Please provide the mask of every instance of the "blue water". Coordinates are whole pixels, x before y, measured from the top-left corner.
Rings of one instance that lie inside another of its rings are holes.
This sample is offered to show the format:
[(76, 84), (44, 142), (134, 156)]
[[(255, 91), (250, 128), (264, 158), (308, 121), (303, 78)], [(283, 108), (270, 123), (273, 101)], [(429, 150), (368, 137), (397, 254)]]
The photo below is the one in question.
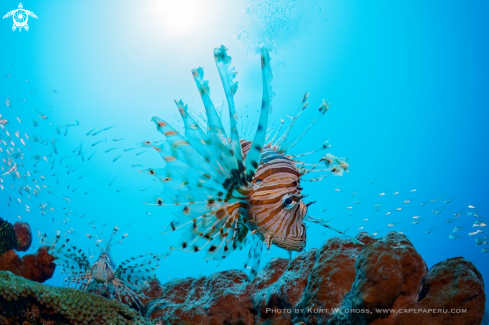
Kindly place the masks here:
[[(271, 47), (274, 92), (272, 121), (276, 126), (280, 118), (295, 114), (305, 91), (309, 91), (311, 107), (297, 123), (296, 134), (306, 127), (324, 97), (332, 104), (331, 109), (296, 148), (295, 153), (310, 151), (329, 139), (333, 155), (349, 158), (350, 172), (341, 177), (329, 176), (322, 181), (303, 185), (309, 198), (318, 202), (309, 208), (310, 215), (331, 220), (331, 225), (354, 235), (362, 230), (380, 237), (389, 231), (402, 231), (410, 238), (429, 266), (451, 257), (462, 256), (472, 261), (487, 279), (489, 275), (488, 255), (480, 251), (488, 245), (476, 246), (474, 238), (487, 236), (487, 232), (472, 237), (467, 234), (483, 227), (471, 227), (477, 218), (466, 214), (468, 205), (475, 205), (479, 215), (486, 217), (489, 177), (487, 93), (489, 70), (487, 36), (489, 30), (486, 16), (489, 6), (486, 1), (430, 3), (423, 2), (357, 1), (268, 1), (110, 1), (27, 1), (22, 4), (40, 18), (29, 18), (30, 31), (12, 32), (12, 18), (2, 19), (0, 26), (0, 114), (12, 121), (7, 127), (13, 138), (14, 131), (58, 139), (56, 143), (63, 155), (71, 154), (83, 142), (84, 161), (79, 157), (69, 157), (60, 165), (40, 162), (34, 167), (33, 152), (48, 155), (51, 145), (24, 149), (25, 163), (38, 180), (42, 173), (53, 192), (45, 198), (55, 210), (44, 215), (28, 200), (7, 206), (8, 196), (18, 196), (6, 178), (0, 193), (1, 217), (13, 222), (21, 219), (48, 236), (75, 230), (73, 242), (96, 255), (95, 246), (84, 234), (102, 231), (107, 235), (116, 224), (129, 236), (111, 251), (117, 261), (145, 252), (162, 253), (178, 238), (179, 233), (163, 236), (159, 234), (172, 217), (170, 208), (146, 206), (143, 202), (162, 191), (160, 185), (131, 165), (138, 164), (148, 167), (164, 166), (161, 157), (151, 150), (138, 156), (140, 140), (162, 140), (150, 119), (156, 115), (178, 125), (178, 112), (172, 100), (183, 99), (193, 111), (204, 109), (189, 70), (202, 66), (209, 81), (214, 102), (218, 105), (225, 99), (211, 50), (224, 43), (238, 72), (239, 88), (235, 98), (238, 110), (256, 111), (261, 101), (260, 60), (256, 50), (260, 44)], [(162, 262), (157, 275), (163, 281), (241, 267), (247, 251), (234, 253), (220, 265), (202, 260), (203, 255), (176, 252)], [(336, 233), (309, 224), (307, 249), (317, 247)], [(287, 257), (287, 252), (275, 247), (262, 260), (262, 265), (275, 256)], [(2, 15), (18, 7), (16, 1), (3, 1), (0, 5)], [(447, 239), (455, 226), (465, 226), (458, 240)], [(85, 136), (92, 128), (100, 129), (116, 126), (95, 136)], [(48, 284), (60, 285), (63, 277), (58, 271)], [(77, 123), (81, 125), (62, 129), (58, 136), (54, 126)], [(465, 207), (463, 214), (453, 223), (444, 222)], [(423, 221), (413, 226), (413, 216), (420, 216)], [(37, 239), (28, 253), (34, 252), (39, 246)], [(39, 127), (33, 128), (32, 119), (39, 120)], [(419, 203), (439, 199), (423, 207)], [(3, 103), (8, 97), (12, 105), (8, 107)], [(39, 111), (47, 116), (47, 121), (40, 118)], [(51, 177), (52, 171), (59, 171), (58, 177)], [(383, 203), (376, 213), (374, 204)], [(444, 209), (438, 216), (431, 211)], [(316, 162), (321, 155), (309, 157)], [(15, 124), (15, 116), (24, 123)]]

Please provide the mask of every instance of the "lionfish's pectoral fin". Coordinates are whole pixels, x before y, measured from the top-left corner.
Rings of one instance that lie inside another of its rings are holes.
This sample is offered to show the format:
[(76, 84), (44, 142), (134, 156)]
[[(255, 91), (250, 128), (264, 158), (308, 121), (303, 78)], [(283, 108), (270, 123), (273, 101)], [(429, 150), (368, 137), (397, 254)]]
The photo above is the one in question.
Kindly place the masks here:
[(271, 249), (270, 248), (273, 242), (274, 233), (272, 232), (268, 232), (264, 234), (264, 241), (263, 241), (267, 247), (267, 249)]
[(249, 251), (248, 256), (245, 262), (244, 267), (245, 270), (249, 268), (250, 270), (250, 275), (248, 279), (251, 282), (256, 276), (257, 275), (260, 263), (262, 250), (263, 248), (263, 244), (259, 237), (257, 236), (253, 236), (251, 246)]

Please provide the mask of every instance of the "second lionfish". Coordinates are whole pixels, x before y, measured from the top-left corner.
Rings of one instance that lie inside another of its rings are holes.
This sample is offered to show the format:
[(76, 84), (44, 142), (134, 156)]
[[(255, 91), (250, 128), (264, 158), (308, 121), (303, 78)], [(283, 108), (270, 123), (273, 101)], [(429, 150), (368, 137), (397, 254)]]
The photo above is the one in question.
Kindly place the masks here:
[[(170, 248), (194, 252), (206, 250), (206, 259), (222, 260), (235, 250), (244, 247), (250, 237), (252, 244), (244, 268), (251, 268), (251, 277), (256, 275), (264, 242), (267, 247), (274, 245), (289, 251), (302, 251), (306, 245), (306, 231), (305, 220), (317, 223), (341, 233), (321, 220), (307, 215), (308, 204), (303, 201), (301, 182), (306, 174), (321, 171), (341, 175), (349, 168), (345, 159), (326, 154), (316, 164), (308, 164), (297, 159), (308, 154), (291, 155), (287, 153), (304, 135), (317, 120), (328, 111), (329, 106), (324, 100), (318, 110), (319, 115), (298, 138), (287, 142), (290, 130), (303, 110), (308, 106), (308, 92), (303, 98), (298, 113), (284, 132), (279, 134), (284, 120), (271, 140), (267, 135), (267, 125), (271, 108), (271, 83), (272, 77), (268, 49), (261, 49), (261, 64), (263, 95), (256, 131), (252, 142), (239, 137), (237, 125), (237, 116), (234, 99), (238, 84), (233, 80), (236, 75), (226, 48), (222, 46), (214, 50), (215, 59), (227, 100), (230, 124), (230, 136), (226, 134), (221, 120), (210, 98), (210, 89), (202, 68), (191, 70), (204, 105), (207, 127), (205, 132), (182, 101), (175, 102), (183, 119), (186, 134), (181, 134), (165, 121), (157, 117), (152, 117), (158, 129), (167, 140), (159, 144), (144, 141), (143, 146), (152, 147), (159, 152), (166, 163), (164, 168), (143, 170), (149, 174), (155, 176), (164, 184), (164, 191), (147, 204), (162, 206), (174, 205), (183, 206), (168, 226), (169, 232), (186, 227), (181, 240)], [(326, 149), (330, 146), (325, 142), (317, 151)], [(321, 163), (327, 167), (316, 168)], [(319, 180), (324, 177), (319, 177), (311, 180)]]
[(117, 267), (110, 250), (115, 244), (120, 244), (127, 234), (123, 235), (121, 239), (114, 243), (113, 240), (118, 230), (116, 225), (106, 245), (100, 244), (103, 240), (88, 234), (87, 237), (95, 239), (95, 243), (101, 252), (97, 259), (91, 264), (90, 257), (83, 250), (71, 245), (69, 238), (62, 239), (59, 233), (55, 238), (53, 243), (47, 242), (47, 234), (41, 235), (41, 243), (48, 244), (50, 249), (50, 253), (56, 258), (55, 263), (63, 267), (62, 273), (68, 274), (64, 281), (66, 285), (73, 284), (80, 289), (101, 294), (112, 298), (116, 298), (120, 301), (130, 305), (142, 306), (141, 298), (145, 297), (143, 289), (149, 286), (149, 282), (151, 278), (155, 277), (154, 273), (159, 266), (160, 256), (149, 253), (148, 254), (130, 258), (122, 262)]

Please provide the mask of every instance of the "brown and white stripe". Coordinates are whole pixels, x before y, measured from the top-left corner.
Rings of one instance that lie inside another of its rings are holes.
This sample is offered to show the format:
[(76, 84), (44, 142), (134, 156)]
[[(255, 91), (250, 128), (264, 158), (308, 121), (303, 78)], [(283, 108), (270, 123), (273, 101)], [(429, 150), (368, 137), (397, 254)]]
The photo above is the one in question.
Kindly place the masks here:
[[(249, 213), (249, 223), (253, 224), (252, 228), (257, 229), (257, 233), (264, 238), (271, 235), (273, 244), (290, 251), (302, 251), (306, 244), (306, 230), (303, 220), (307, 212), (307, 206), (302, 200), (299, 170), (291, 160), (284, 155), (266, 146), (262, 153), (261, 161), (252, 182), (252, 188), (248, 195)], [(243, 156), (246, 156), (251, 145), (250, 141), (242, 141)]]

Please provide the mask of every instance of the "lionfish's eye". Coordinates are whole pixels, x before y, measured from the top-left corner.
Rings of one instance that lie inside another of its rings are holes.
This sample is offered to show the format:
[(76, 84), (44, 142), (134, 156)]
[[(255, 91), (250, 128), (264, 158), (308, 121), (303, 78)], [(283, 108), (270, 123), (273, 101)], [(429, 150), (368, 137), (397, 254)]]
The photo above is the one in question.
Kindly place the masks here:
[(289, 210), (293, 208), (297, 203), (298, 202), (294, 201), (292, 197), (295, 195), (290, 194), (286, 194), (283, 198), (283, 204), (285, 209)]

